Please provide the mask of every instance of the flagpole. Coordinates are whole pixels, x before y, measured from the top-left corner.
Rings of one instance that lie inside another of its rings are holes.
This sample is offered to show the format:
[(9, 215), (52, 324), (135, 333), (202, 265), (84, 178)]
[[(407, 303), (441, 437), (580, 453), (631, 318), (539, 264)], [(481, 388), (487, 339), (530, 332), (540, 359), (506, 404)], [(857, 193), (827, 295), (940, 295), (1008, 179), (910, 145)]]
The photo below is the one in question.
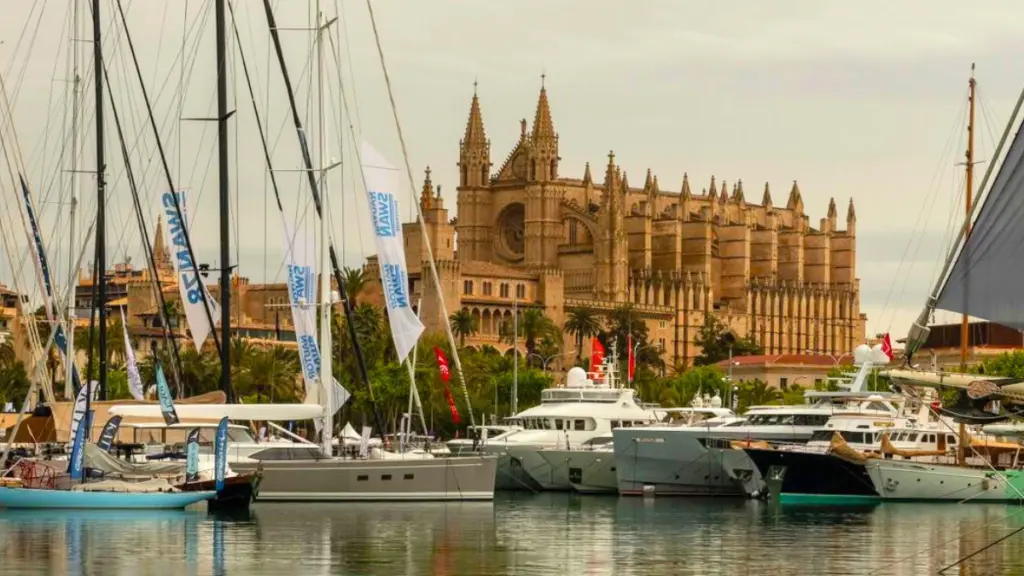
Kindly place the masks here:
[(514, 312), (513, 329), (513, 378), (510, 407), (510, 417), (518, 413), (518, 309), (517, 304), (518, 288), (518, 284), (516, 284), (513, 291), (513, 308)]

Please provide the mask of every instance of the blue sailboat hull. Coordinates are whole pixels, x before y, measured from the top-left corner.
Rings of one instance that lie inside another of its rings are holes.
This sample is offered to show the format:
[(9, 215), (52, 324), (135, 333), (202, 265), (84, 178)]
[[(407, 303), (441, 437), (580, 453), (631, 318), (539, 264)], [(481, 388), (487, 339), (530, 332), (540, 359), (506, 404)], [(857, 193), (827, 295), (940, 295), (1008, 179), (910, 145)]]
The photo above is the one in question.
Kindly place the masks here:
[(213, 491), (205, 492), (163, 492), (143, 493), (84, 491), (74, 491), (0, 487), (0, 507), (14, 509), (182, 509), (192, 504), (214, 498), (217, 494)]

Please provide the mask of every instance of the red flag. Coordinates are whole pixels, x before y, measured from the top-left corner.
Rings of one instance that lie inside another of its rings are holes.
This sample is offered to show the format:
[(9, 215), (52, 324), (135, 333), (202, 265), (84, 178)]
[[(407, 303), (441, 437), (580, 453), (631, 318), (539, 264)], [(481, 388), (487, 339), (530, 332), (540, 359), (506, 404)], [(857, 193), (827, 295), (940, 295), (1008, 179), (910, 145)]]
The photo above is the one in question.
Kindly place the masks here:
[(635, 369), (635, 361), (634, 350), (631, 335), (627, 335), (627, 345), (628, 349), (627, 352), (628, 364), (627, 362), (628, 370), (628, 382), (632, 383), (634, 377)]
[(605, 355), (605, 351), (602, 345), (598, 339), (595, 336), (592, 340), (592, 351), (590, 368), (590, 372), (592, 373), (596, 372), (598, 367), (602, 364)]
[(448, 385), (450, 378), (450, 369), (448, 361), (443, 352), (439, 347), (435, 347), (434, 350), (440, 373), (440, 376), (443, 383), (444, 393), (451, 412), (454, 423), (459, 424), (460, 420), (454, 399)]
[(889, 333), (886, 333), (883, 335), (881, 351), (887, 356), (889, 360), (893, 360), (893, 351)]

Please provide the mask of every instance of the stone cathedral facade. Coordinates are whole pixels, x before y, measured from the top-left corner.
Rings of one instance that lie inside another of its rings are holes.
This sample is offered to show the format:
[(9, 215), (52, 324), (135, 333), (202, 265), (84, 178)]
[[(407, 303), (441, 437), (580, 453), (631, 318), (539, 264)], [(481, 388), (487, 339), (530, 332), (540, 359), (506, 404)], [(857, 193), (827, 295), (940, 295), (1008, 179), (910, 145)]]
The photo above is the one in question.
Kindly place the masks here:
[[(834, 199), (816, 227), (812, 227), (798, 184), (793, 182), (783, 207), (775, 204), (767, 183), (758, 198), (738, 180), (731, 185), (712, 176), (703, 188), (684, 175), (676, 191), (662, 190), (658, 177), (648, 170), (641, 186), (633, 187), (611, 152), (601, 168), (585, 164), (581, 178), (563, 177), (559, 145), (546, 90), (541, 89), (532, 126), (522, 119), (520, 136), (503, 160), (494, 161), (478, 97), (474, 93), (464, 136), (459, 145), (457, 215), (453, 218), (427, 172), (419, 200), (425, 221), (405, 224), (403, 230), (413, 302), (418, 302), (428, 331), (442, 331), (444, 318), (431, 277), (421, 229), (424, 225), (432, 247), (447, 313), (466, 308), (478, 320), (479, 332), (466, 343), (508, 349), (499, 339), (500, 324), (513, 316), (513, 307), (540, 307), (561, 327), (569, 308), (586, 305), (603, 312), (631, 302), (647, 321), (652, 346), (660, 347), (667, 366), (690, 365), (700, 350), (692, 341), (710, 313), (728, 325), (738, 337), (752, 336), (768, 354), (813, 352), (839, 355), (850, 351), (865, 338), (865, 316), (860, 313), (856, 258), (856, 216), (851, 199), (842, 227)], [(382, 303), (376, 257), (368, 258), (366, 300)], [(565, 335), (565, 351), (574, 351), (573, 337)]]

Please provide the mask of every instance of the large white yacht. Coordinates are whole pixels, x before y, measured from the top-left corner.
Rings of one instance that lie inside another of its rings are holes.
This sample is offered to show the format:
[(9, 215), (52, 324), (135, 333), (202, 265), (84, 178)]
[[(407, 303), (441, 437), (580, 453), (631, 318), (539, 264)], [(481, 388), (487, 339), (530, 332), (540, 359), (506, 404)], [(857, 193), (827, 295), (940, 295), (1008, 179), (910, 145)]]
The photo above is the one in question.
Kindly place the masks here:
[[(651, 410), (640, 405), (633, 389), (618, 386), (615, 355), (605, 360), (591, 380), (582, 368), (576, 367), (569, 370), (564, 387), (549, 388), (541, 392), (541, 404), (522, 411), (507, 420), (511, 427), (502, 434), (478, 442), (477, 451), (499, 455), (496, 487), (500, 489), (567, 490), (571, 489), (567, 467), (554, 468), (537, 452), (546, 448), (560, 448), (579, 447), (594, 438), (611, 432), (612, 428), (636, 426), (656, 422), (656, 417)], [(467, 451), (466, 441), (448, 443), (450, 450), (456, 454)]]
[[(579, 447), (541, 449), (538, 454), (546, 460), (556, 474), (561, 474), (561, 468), (566, 469), (572, 489), (580, 493), (590, 494), (607, 493), (617, 493), (618, 487), (612, 431), (590, 439)], [(661, 424), (681, 426), (696, 425), (711, 427), (740, 420), (731, 410), (721, 407), (721, 399), (717, 396), (702, 395), (698, 393), (691, 402), (691, 406), (682, 408), (658, 408), (653, 410)]]

